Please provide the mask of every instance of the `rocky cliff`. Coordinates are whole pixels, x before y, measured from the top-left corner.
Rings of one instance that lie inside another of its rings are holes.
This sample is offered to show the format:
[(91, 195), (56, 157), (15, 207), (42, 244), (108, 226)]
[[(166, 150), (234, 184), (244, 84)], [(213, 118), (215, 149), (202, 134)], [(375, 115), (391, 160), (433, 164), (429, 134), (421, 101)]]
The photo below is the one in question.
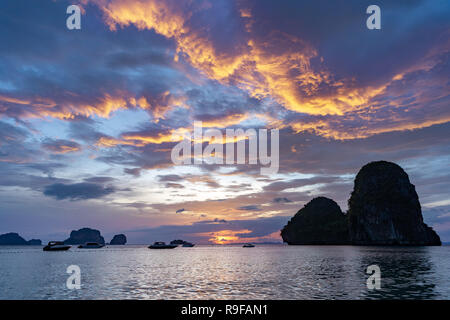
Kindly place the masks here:
[(116, 234), (110, 242), (110, 245), (125, 245), (127, 241), (127, 239), (125, 235), (123, 234), (118, 234), (117, 236)]
[(349, 209), (345, 217), (336, 203), (332, 200), (322, 197), (316, 198), (311, 201), (295, 215), (281, 231), (282, 240), (290, 244), (326, 244), (383, 245), (441, 245), (440, 238), (433, 229), (426, 225), (423, 221), (420, 203), (414, 185), (410, 183), (409, 177), (401, 167), (393, 163), (384, 161), (368, 163), (360, 170), (355, 179), (353, 191), (349, 200)]
[(420, 203), (414, 185), (410, 183), (409, 177), (401, 167), (393, 163), (384, 161), (370, 162), (362, 168), (357, 175), (354, 184), (354, 189), (349, 200), (349, 206), (348, 215), (350, 240), (355, 244), (362, 245), (442, 245), (439, 236), (429, 227), (423, 221)]
[(100, 231), (93, 229), (87, 228), (83, 228), (81, 229), (72, 231), (69, 238), (64, 241), (65, 244), (69, 244), (74, 245), (79, 244), (83, 244), (87, 242), (96, 242), (100, 244), (105, 244), (104, 238), (101, 236)]
[(296, 213), (295, 215), (281, 231), (281, 235), (285, 243), (298, 245), (343, 244), (348, 244), (348, 233), (347, 224), (345, 216), (336, 202), (325, 197), (319, 197), (312, 200)]

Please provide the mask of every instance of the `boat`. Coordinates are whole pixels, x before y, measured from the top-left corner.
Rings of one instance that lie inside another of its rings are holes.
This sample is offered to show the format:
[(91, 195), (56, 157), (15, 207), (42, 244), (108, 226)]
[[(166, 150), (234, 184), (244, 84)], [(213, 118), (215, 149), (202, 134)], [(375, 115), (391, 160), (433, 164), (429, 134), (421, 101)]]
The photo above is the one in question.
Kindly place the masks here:
[(194, 247), (195, 245), (195, 244), (188, 242), (184, 242), (186, 243), (183, 243), (182, 247)]
[(245, 248), (252, 248), (256, 246), (250, 243), (247, 243), (242, 246)]
[(95, 249), (105, 247), (103, 246), (105, 245), (94, 242), (89, 242), (78, 246), (78, 248), (91, 249)]
[(149, 246), (148, 248), (153, 249), (172, 249), (177, 247), (177, 245), (171, 244), (167, 244), (164, 242), (155, 242), (154, 244)]
[(71, 248), (71, 246), (69, 245), (64, 244), (64, 242), (60, 241), (50, 241), (43, 249), (43, 251), (65, 251)]

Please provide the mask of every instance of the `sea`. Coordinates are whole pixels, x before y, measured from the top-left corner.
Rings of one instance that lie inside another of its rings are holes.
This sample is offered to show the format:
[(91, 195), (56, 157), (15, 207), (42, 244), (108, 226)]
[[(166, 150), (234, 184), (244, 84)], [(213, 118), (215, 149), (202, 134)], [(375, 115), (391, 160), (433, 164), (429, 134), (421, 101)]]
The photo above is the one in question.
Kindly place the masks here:
[[(389, 247), (257, 245), (253, 248), (227, 245), (198, 245), (192, 248), (179, 248), (163, 250), (152, 250), (143, 245), (127, 245), (123, 246), (109, 246), (99, 249), (79, 249), (74, 246), (67, 252), (44, 252), (41, 246), (0, 246), (0, 299), (219, 299), (426, 299), (450, 299), (450, 246), (434, 247)], [(78, 283), (73, 277), (79, 278), (79, 290), (73, 285)]]

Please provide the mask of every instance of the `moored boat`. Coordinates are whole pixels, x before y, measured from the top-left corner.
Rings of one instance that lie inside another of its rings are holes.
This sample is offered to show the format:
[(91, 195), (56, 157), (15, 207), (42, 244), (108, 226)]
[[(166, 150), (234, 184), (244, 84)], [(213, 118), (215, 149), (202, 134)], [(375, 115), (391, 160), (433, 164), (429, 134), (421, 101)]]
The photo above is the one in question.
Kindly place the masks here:
[(177, 247), (177, 245), (171, 244), (167, 244), (164, 242), (155, 242), (155, 243), (149, 246), (148, 248), (153, 249), (172, 249)]
[(250, 243), (247, 243), (242, 246), (245, 248), (252, 248), (256, 246)]
[(71, 246), (69, 245), (64, 244), (64, 242), (60, 241), (50, 241), (43, 249), (43, 251), (65, 251), (71, 248)]
[(78, 246), (78, 248), (91, 249), (96, 249), (104, 247), (104, 246), (105, 245), (94, 242), (89, 242)]
[(184, 242), (186, 243), (183, 243), (182, 247), (194, 247), (195, 245), (195, 244), (188, 242)]

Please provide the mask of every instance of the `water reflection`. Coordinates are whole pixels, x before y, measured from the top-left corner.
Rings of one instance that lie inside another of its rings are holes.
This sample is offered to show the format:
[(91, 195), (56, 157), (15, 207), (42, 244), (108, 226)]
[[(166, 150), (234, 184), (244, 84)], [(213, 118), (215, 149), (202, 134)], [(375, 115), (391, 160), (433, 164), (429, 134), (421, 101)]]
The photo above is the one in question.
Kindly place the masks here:
[[(174, 250), (150, 250), (142, 246), (126, 246), (118, 248), (112, 247), (95, 250), (73, 250), (66, 252), (45, 253), (39, 248), (0, 248), (0, 298), (5, 299), (437, 299), (450, 299), (450, 247), (429, 247), (403, 248), (335, 246), (258, 246), (249, 250), (238, 247), (197, 246), (193, 248), (178, 248)], [(82, 290), (69, 290), (64, 286), (67, 278), (66, 267), (72, 264), (80, 265), (82, 275)], [(381, 268), (381, 290), (368, 290), (366, 286), (367, 277), (366, 268), (375, 263)]]
[(361, 261), (362, 266), (367, 266), (371, 264), (377, 264), (381, 270), (381, 290), (372, 290), (364, 291), (364, 298), (377, 299), (432, 299), (438, 297), (435, 291), (436, 271), (431, 257), (433, 248), (425, 247), (394, 248), (384, 247), (376, 248), (362, 248)]

